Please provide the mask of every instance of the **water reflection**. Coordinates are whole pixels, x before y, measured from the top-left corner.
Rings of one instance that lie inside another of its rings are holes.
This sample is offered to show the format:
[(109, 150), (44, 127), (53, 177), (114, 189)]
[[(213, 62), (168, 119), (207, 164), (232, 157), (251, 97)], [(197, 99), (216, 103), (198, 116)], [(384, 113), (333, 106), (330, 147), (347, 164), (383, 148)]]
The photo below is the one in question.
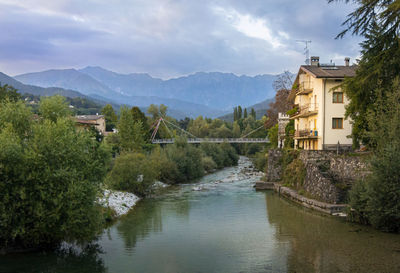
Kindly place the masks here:
[[(190, 206), (189, 201), (185, 198), (179, 198), (173, 199), (176, 194), (177, 188), (173, 188), (168, 191), (175, 193), (170, 197), (168, 196), (168, 192), (163, 193), (166, 195), (143, 200), (137, 204), (134, 210), (133, 210), (120, 221), (118, 223), (116, 227), (118, 233), (123, 239), (127, 250), (133, 250), (139, 240), (141, 241), (150, 235), (148, 233), (161, 233), (163, 230), (163, 217), (174, 215), (182, 219), (187, 219), (189, 214)], [(159, 197), (163, 199), (163, 202), (158, 201)]]
[(62, 273), (66, 272), (87, 273), (97, 272), (101, 273), (107, 271), (103, 261), (100, 257), (101, 249), (97, 244), (91, 244), (82, 249), (74, 247), (74, 248), (65, 249), (54, 252), (28, 253), (26, 254), (18, 253), (20, 254), (12, 254), (0, 256), (0, 273), (6, 273), (16, 272), (33, 273), (39, 272), (48, 273), (58, 272)]
[(290, 249), (287, 260), (289, 272), (400, 272), (400, 235), (380, 233), (367, 227), (347, 223), (336, 219), (311, 212), (287, 201), (279, 198), (271, 193), (267, 193), (265, 196), (269, 222), (275, 226), (276, 230), (276, 237), (280, 242), (290, 242)]

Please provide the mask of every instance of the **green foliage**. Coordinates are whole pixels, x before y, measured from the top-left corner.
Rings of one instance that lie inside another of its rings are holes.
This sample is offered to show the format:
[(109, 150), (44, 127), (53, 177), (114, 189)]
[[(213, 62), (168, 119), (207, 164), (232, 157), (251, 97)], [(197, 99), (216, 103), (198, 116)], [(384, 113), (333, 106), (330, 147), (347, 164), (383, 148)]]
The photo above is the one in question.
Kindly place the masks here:
[(141, 151), (143, 146), (145, 142), (142, 121), (135, 121), (133, 115), (128, 107), (125, 106), (121, 108), (120, 114), (120, 118), (117, 126), (118, 130), (119, 142), (121, 151)]
[(255, 168), (259, 171), (264, 172), (267, 164), (267, 155), (265, 151), (261, 151), (263, 152), (258, 152), (251, 158)]
[(300, 159), (295, 159), (289, 163), (284, 169), (282, 179), (284, 185), (295, 189), (300, 190), (304, 182), (304, 181), (306, 174), (306, 169), (303, 163)]
[(373, 144), (374, 153), (370, 161), (371, 165), (371, 173), (369, 177), (351, 190), (350, 195), (350, 203), (354, 211), (352, 215), (354, 220), (367, 221), (377, 228), (385, 231), (400, 232), (400, 144), (400, 81), (396, 78), (391, 89), (384, 92), (379, 89), (376, 91), (377, 99), (367, 116), (368, 125), (371, 130), (368, 134), (370, 139)]
[(33, 118), (32, 114), (22, 101), (13, 102), (9, 101), (0, 102), (0, 130), (5, 127), (10, 125), (13, 131), (21, 138), (23, 138), (31, 133), (31, 126)]
[(202, 164), (204, 168), (204, 170), (208, 173), (214, 171), (216, 168), (217, 170), (217, 165), (214, 161), (212, 157), (208, 156), (204, 156), (206, 157), (202, 157)]
[(295, 133), (294, 120), (290, 120), (288, 124), (286, 125), (285, 130), (285, 137), (284, 148), (286, 149), (290, 149), (294, 148), (294, 138), (293, 138)]
[[(54, 120), (47, 119), (30, 125), (30, 129), (21, 130), (19, 122), (10, 123), (3, 123), (0, 127), (0, 210), (0, 247), (21, 247), (52, 246), (63, 241), (80, 241), (92, 239), (102, 226), (102, 219), (100, 210), (95, 204), (95, 200), (100, 188), (100, 184), (105, 174), (109, 156), (108, 150), (97, 142), (92, 140), (87, 132), (75, 130), (74, 123), (69, 118), (58, 118)], [(0, 107), (0, 117), (4, 117), (3, 113), (14, 109), (18, 118), (25, 119), (25, 115), (19, 115), (17, 111), (25, 113), (27, 108), (19, 103), (7, 102)], [(31, 117), (26, 118), (28, 122)]]
[(254, 119), (255, 121), (256, 119), (256, 113), (254, 109), (255, 108), (251, 108), (251, 113), (250, 114)]
[(366, 120), (366, 116), (369, 111), (373, 110), (374, 104), (378, 98), (377, 90), (380, 89), (384, 92), (389, 92), (392, 82), (400, 73), (400, 39), (399, 37), (400, 25), (399, 15), (400, 7), (397, 0), (370, 0), (366, 1), (356, 0), (357, 6), (354, 12), (348, 15), (348, 19), (344, 23), (348, 28), (337, 36), (342, 37), (350, 30), (353, 34), (362, 35), (365, 39), (361, 44), (362, 50), (362, 55), (356, 72), (356, 76), (345, 80), (343, 88), (350, 102), (346, 110), (346, 115), (350, 117), (354, 121), (352, 134), (354, 146), (358, 146), (360, 141), (370, 147), (371, 142), (368, 133), (371, 129)]
[(0, 85), (0, 102), (3, 102), (7, 100), (11, 101), (16, 102), (19, 100), (20, 100), (21, 96), (14, 87), (10, 86), (6, 84), (2, 86), (1, 87), (1, 82)]
[(112, 131), (113, 128), (115, 128), (118, 118), (113, 108), (110, 104), (106, 104), (101, 110), (101, 112), (105, 117), (106, 127), (106, 131)]
[(40, 102), (39, 105), (39, 114), (45, 119), (47, 119), (53, 122), (56, 122), (58, 118), (66, 117), (71, 115), (68, 104), (67, 105), (65, 97), (58, 95), (54, 95), (56, 96), (46, 97), (42, 97)]
[(151, 159), (143, 154), (139, 153), (124, 153), (116, 158), (115, 163), (112, 169), (108, 175), (107, 174), (106, 182), (112, 189), (132, 192), (133, 193), (139, 196), (144, 196), (150, 192), (150, 189), (158, 175), (158, 170), (152, 164)]
[(150, 127), (149, 127), (147, 119), (145, 115), (139, 108), (140, 107), (132, 107), (131, 110), (131, 112), (133, 116), (134, 121), (138, 123), (140, 122), (142, 126), (142, 131), (143, 139), (145, 140), (149, 140), (150, 138)]
[(276, 124), (268, 130), (268, 138), (270, 142), (270, 144), (272, 148), (277, 148), (278, 146), (278, 124)]

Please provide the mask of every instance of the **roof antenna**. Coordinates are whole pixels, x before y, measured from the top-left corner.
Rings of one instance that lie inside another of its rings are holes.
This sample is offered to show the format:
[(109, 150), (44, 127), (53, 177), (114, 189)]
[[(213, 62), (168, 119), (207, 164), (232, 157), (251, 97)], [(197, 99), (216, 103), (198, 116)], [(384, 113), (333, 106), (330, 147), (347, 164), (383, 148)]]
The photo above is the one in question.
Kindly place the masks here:
[(310, 65), (309, 50), (309, 43), (310, 45), (312, 41), (310, 40), (296, 40), (296, 42), (301, 42), (305, 44), (304, 53), (306, 57), (305, 63), (306, 65)]

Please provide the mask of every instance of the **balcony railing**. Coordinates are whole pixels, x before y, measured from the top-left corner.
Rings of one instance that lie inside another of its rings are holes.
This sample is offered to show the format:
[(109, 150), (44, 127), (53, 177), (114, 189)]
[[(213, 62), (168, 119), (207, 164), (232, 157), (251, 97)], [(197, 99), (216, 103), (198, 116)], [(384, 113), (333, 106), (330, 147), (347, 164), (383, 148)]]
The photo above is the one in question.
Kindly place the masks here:
[(318, 130), (303, 129), (301, 130), (296, 130), (295, 133), (295, 138), (317, 138), (318, 136)]
[(312, 92), (313, 90), (313, 82), (309, 81), (303, 81), (305, 82), (301, 82), (299, 86), (299, 90), (297, 94), (297, 95), (308, 94)]
[(314, 103), (307, 103), (309, 104), (305, 104), (298, 106), (296, 106), (298, 110), (298, 111), (290, 116), (291, 118), (306, 117), (313, 115), (318, 113), (318, 104)]

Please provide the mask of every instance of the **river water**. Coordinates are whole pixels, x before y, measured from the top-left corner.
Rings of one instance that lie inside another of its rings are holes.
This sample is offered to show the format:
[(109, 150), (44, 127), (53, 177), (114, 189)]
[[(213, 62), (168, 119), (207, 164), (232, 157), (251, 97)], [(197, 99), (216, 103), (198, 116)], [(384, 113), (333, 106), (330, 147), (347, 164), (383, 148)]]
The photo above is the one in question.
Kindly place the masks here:
[(170, 187), (158, 196), (140, 201), (133, 210), (104, 232), (96, 245), (82, 252), (77, 251), (50, 253), (19, 254), (0, 256), (0, 272), (249, 272), (400, 272), (400, 235), (382, 233), (367, 227), (348, 223), (342, 220), (319, 214), (286, 201), (273, 192), (257, 192), (251, 187), (258, 178), (249, 171), (250, 163), (246, 158), (241, 157), (239, 166), (225, 169), (205, 177), (195, 183)]

